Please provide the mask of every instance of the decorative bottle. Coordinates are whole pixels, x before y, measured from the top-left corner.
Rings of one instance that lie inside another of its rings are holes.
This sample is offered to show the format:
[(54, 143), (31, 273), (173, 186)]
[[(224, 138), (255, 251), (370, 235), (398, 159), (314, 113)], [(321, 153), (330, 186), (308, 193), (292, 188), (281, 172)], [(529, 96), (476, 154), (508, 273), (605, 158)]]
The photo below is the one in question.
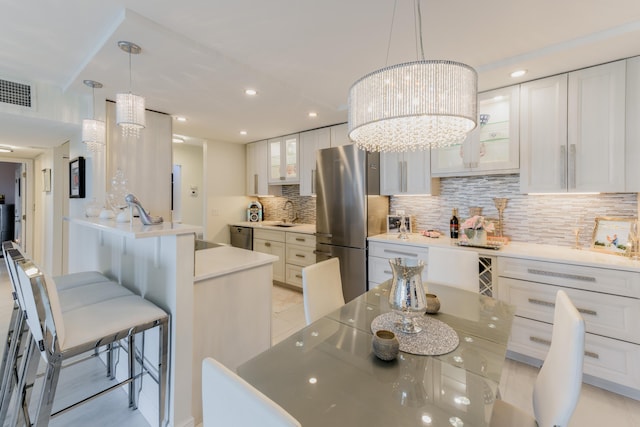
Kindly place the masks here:
[(450, 237), (453, 239), (458, 239), (459, 235), (459, 221), (457, 215), (457, 210), (455, 207), (452, 212), (452, 216), (450, 220)]

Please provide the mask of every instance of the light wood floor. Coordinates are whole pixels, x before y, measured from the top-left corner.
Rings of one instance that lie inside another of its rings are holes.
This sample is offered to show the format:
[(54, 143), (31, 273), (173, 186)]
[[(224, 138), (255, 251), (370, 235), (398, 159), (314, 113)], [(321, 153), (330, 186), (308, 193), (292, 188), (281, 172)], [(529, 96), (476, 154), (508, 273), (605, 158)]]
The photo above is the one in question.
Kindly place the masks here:
[[(599, 426), (634, 427), (640, 426), (640, 402), (617, 395), (589, 385), (583, 385), (580, 400), (569, 427), (594, 427)], [(148, 427), (148, 424), (139, 412), (129, 410), (127, 406), (127, 398), (124, 391), (117, 391), (97, 399), (72, 411), (55, 418), (51, 423), (51, 427), (84, 427), (89, 426), (112, 427)], [(280, 287), (274, 285), (273, 294), (272, 343), (277, 343), (305, 326), (304, 313), (301, 293)], [(502, 376), (500, 387), (503, 399), (532, 414), (531, 394), (538, 369), (521, 363), (507, 360)], [(85, 382), (84, 378), (91, 378), (92, 386), (104, 382), (104, 367), (97, 358), (88, 363), (76, 365), (62, 374), (57, 400), (68, 400), (86, 390), (80, 384)], [(3, 260), (0, 262), (0, 350), (4, 347), (5, 335), (12, 307), (9, 284)]]

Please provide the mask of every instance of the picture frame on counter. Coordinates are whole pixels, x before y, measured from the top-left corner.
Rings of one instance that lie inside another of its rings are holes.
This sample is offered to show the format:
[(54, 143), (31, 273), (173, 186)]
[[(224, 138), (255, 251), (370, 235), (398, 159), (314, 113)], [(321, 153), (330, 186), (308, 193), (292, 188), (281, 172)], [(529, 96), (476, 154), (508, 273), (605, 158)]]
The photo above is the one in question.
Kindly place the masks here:
[(85, 159), (81, 156), (69, 161), (69, 198), (85, 198)]
[[(401, 221), (402, 216), (398, 215), (387, 215), (387, 233), (400, 233), (400, 229)], [(411, 233), (411, 215), (404, 215), (407, 233)]]
[(636, 222), (638, 218), (611, 217), (596, 217), (591, 246), (591, 250), (619, 255), (625, 255), (629, 252), (631, 225)]

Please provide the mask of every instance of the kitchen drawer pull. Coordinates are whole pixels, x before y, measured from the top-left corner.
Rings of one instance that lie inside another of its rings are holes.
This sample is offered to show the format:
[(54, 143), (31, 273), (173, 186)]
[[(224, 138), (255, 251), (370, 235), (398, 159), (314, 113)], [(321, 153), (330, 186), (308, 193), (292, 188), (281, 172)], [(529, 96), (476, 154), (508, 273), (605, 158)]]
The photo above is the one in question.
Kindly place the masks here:
[(412, 253), (394, 250), (386, 249), (384, 249), (385, 254), (386, 253), (402, 255), (414, 257), (415, 257), (419, 256), (415, 253)]
[(307, 240), (304, 238), (296, 237), (295, 240), (300, 242), (304, 242)]
[(306, 255), (302, 254), (295, 254), (296, 257), (301, 258), (306, 258)]
[(588, 282), (596, 282), (596, 278), (591, 276), (586, 276), (556, 272), (551, 272), (543, 270), (529, 268), (527, 271), (529, 274), (533, 274), (559, 278), (576, 280)]
[(265, 247), (271, 247), (271, 243), (270, 242), (266, 242), (264, 243)]
[[(530, 336), (529, 339), (533, 342), (544, 345), (549, 346), (551, 345), (551, 341), (549, 340), (533, 336)], [(590, 357), (595, 359), (599, 359), (599, 354), (597, 353), (585, 350), (584, 353), (585, 356)]]
[(383, 272), (386, 274), (393, 274), (391, 270), (384, 270)]
[(302, 275), (300, 274), (296, 274), (295, 277), (299, 279), (302, 279)]
[[(555, 307), (555, 303), (547, 301), (537, 299), (533, 298), (528, 298), (528, 303), (551, 307)], [(589, 309), (581, 308), (576, 307), (578, 308), (577, 309), (580, 313), (595, 316), (597, 316), (597, 311)]]

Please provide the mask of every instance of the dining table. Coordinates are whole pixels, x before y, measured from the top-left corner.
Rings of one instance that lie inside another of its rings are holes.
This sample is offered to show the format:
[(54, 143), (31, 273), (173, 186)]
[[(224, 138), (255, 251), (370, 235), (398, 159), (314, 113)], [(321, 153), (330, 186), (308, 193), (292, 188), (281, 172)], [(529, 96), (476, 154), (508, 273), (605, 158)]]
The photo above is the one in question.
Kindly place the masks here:
[[(471, 426), (480, 427), (489, 425), (494, 403), (499, 393), (499, 385), (515, 310), (513, 306), (494, 298), (454, 287), (425, 282), (427, 292), (437, 295), (442, 307), (436, 314), (418, 314), (441, 322), (454, 331), (458, 339), (454, 349), (443, 354), (425, 355), (401, 350), (393, 361), (383, 361), (376, 357), (372, 349), (372, 324), (383, 317), (394, 315), (389, 303), (391, 279), (307, 326), (238, 367), (237, 374), (287, 411), (305, 427), (324, 426)], [(422, 331), (414, 337), (403, 336), (410, 341), (430, 331)], [(396, 330), (398, 338), (404, 333)]]

